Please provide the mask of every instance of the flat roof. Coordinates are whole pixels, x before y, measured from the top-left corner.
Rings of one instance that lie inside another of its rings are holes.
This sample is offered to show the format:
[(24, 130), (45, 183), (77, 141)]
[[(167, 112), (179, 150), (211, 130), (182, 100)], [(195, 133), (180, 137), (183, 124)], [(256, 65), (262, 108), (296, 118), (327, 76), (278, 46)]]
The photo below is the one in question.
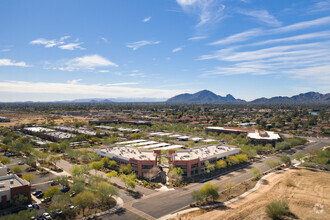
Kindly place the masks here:
[(143, 148), (147, 149), (152, 148), (163, 147), (171, 145), (167, 143), (158, 143), (156, 144), (149, 145), (147, 146), (140, 147), (138, 148)]
[(29, 182), (18, 177), (14, 174), (10, 174), (12, 175), (8, 175), (0, 177), (0, 191), (2, 191), (9, 190), (10, 188), (22, 186), (27, 185), (29, 185)]
[(23, 129), (26, 130), (33, 132), (51, 132), (55, 130), (47, 128), (41, 127), (28, 127)]
[(109, 147), (105, 147), (99, 150), (95, 150), (95, 153), (99, 153), (98, 154), (103, 156), (107, 156), (111, 158), (115, 158), (114, 157), (128, 161), (129, 161), (130, 158), (140, 160), (155, 160), (156, 157), (155, 156), (153, 152), (154, 151), (142, 151), (137, 148), (124, 146), (113, 146)]
[(279, 140), (281, 137), (277, 133), (270, 131), (262, 131), (268, 135), (266, 136), (260, 136), (260, 134), (257, 130), (257, 132), (252, 132), (248, 133), (247, 137), (252, 138), (250, 139), (265, 140)]
[(255, 130), (250, 129), (235, 127), (206, 127), (206, 129), (216, 130), (221, 131), (231, 131), (246, 132), (250, 132)]
[(172, 145), (170, 146), (164, 147), (160, 147), (153, 150), (167, 150), (179, 148), (183, 148), (183, 145)]
[(141, 139), (137, 140), (134, 140), (121, 142), (115, 143), (121, 145), (130, 144), (144, 142), (147, 140)]
[(230, 146), (218, 145), (208, 145), (210, 146), (205, 146), (191, 149), (191, 150), (178, 151), (177, 150), (175, 155), (174, 156), (174, 160), (190, 160), (200, 158), (201, 161), (216, 157), (217, 159), (240, 153), (242, 149), (238, 148), (235, 148)]
[(156, 144), (159, 142), (153, 141), (145, 141), (147, 142), (133, 143), (135, 144), (125, 145), (128, 146), (142, 146)]

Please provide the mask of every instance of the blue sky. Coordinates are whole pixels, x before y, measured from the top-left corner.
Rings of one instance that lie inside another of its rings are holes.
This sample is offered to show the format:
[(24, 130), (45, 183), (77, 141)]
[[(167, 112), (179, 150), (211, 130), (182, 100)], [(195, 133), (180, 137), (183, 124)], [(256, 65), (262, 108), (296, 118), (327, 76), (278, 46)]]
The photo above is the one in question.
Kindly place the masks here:
[(277, 0), (130, 0), (37, 0), (2, 0), (0, 4), (0, 101), (43, 101), (68, 100), (86, 98), (167, 98), (185, 92), (193, 93), (206, 88), (220, 95), (232, 94), (236, 98), (251, 100), (256, 98), (283, 95), (290, 96), (309, 91), (327, 93), (330, 89), (330, 0), (301, 0), (297, 1)]

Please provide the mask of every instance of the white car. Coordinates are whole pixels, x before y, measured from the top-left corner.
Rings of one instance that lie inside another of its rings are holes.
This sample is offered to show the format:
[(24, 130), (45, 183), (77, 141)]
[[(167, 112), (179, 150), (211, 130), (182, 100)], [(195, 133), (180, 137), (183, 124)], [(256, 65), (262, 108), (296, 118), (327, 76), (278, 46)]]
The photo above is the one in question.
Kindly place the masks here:
[(46, 219), (51, 219), (51, 217), (49, 213), (43, 213), (43, 217)]

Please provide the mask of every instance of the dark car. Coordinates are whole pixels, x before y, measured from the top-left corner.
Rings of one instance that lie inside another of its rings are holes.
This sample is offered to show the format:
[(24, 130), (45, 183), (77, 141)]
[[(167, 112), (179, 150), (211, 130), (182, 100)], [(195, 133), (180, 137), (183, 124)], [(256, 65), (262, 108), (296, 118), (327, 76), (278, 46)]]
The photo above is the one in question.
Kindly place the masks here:
[(24, 165), (25, 163), (21, 161), (22, 162), (18, 162), (18, 165)]
[(63, 172), (63, 169), (59, 168), (58, 167), (57, 172)]
[(22, 174), (20, 173), (16, 173), (14, 174), (21, 178), (22, 176)]
[(38, 191), (35, 191), (31, 194), (37, 196), (38, 195), (43, 192), (40, 190), (36, 190)]
[(44, 193), (41, 193), (36, 196), (36, 197), (40, 199), (41, 198), (43, 197)]
[(62, 192), (68, 192), (70, 189), (70, 187), (65, 187), (60, 190)]
[(26, 171), (28, 172), (32, 172), (36, 171), (36, 168), (27, 168)]
[(38, 204), (33, 204), (33, 206), (32, 204), (33, 208), (37, 209), (41, 209), (40, 208)]
[(52, 181), (54, 182), (51, 182), (51, 186), (54, 186), (60, 184), (56, 181)]

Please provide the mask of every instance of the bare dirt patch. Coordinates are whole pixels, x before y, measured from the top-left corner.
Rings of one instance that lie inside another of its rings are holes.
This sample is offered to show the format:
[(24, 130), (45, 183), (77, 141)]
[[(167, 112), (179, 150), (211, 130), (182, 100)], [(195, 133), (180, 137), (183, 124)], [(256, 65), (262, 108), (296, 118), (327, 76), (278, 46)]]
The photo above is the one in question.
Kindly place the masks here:
[[(181, 217), (180, 219), (194, 219), (199, 220), (203, 219), (207, 220), (218, 219), (269, 219), (265, 213), (265, 207), (271, 202), (275, 200), (287, 200), (289, 204), (291, 215), (284, 219), (330, 219), (330, 173), (320, 172), (315, 172), (307, 170), (290, 170), (279, 174), (274, 174), (267, 179), (267, 184), (261, 185), (259, 189), (245, 198), (225, 207), (222, 207), (209, 212), (200, 211), (193, 213), (189, 213)], [(322, 205), (315, 208), (319, 211), (319, 215), (313, 208), (318, 204)], [(322, 210), (320, 213), (320, 207), (323, 206)]]

